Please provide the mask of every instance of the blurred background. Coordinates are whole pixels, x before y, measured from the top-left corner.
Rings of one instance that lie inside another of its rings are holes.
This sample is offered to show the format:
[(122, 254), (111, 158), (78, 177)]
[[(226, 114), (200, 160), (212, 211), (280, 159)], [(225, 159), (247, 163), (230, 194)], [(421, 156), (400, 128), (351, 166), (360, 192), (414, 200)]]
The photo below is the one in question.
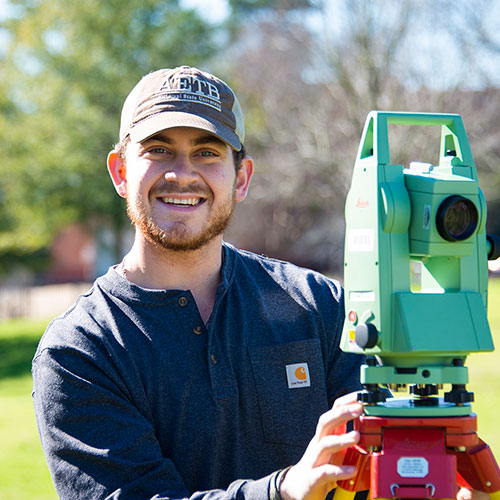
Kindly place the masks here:
[[(500, 235), (500, 30), (500, 0), (85, 0), (0, 0), (0, 408), (0, 438), (12, 444), (0, 450), (0, 477), (0, 498), (54, 498), (39, 448), (31, 414), (29, 365), (37, 342), (49, 319), (63, 311), (95, 278), (121, 259), (131, 245), (133, 234), (122, 199), (116, 195), (106, 170), (105, 157), (118, 139), (119, 117), (124, 98), (142, 75), (157, 69), (187, 64), (219, 75), (235, 89), (245, 113), (247, 132), (246, 147), (257, 165), (248, 199), (238, 209), (226, 239), (240, 247), (287, 260), (342, 278), (344, 227), (344, 203), (365, 118), (369, 110), (444, 112), (462, 115), (489, 208), (487, 230)], [(424, 161), (437, 163), (440, 130), (396, 129), (390, 133), (392, 162)], [(500, 393), (500, 378), (487, 373), (478, 385), (492, 393)], [(490, 310), (500, 306), (500, 294), (490, 293)], [(22, 425), (20, 415), (28, 415), (22, 436), (11, 430)], [(490, 365), (483, 363), (482, 369), (495, 370), (493, 358)], [(28, 491), (28, 482), (37, 486)]]

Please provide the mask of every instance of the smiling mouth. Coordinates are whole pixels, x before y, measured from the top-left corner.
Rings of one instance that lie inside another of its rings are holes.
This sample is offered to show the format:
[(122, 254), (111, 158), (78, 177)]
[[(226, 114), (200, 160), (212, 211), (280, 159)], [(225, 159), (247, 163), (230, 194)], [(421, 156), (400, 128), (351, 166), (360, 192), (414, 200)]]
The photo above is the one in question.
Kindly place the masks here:
[(164, 197), (160, 199), (165, 203), (165, 204), (177, 206), (196, 206), (202, 203), (205, 200), (202, 198), (197, 198), (179, 199), (171, 197)]

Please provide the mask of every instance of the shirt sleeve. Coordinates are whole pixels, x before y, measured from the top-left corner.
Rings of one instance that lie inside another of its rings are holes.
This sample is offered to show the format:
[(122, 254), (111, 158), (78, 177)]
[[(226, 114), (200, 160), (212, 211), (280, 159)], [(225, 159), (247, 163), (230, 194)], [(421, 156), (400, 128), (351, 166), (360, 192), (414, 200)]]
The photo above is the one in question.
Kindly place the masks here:
[(227, 489), (189, 493), (172, 460), (164, 456), (155, 435), (154, 426), (127, 393), (126, 386), (113, 376), (112, 359), (101, 356), (98, 363), (83, 350), (73, 347), (46, 348), (37, 354), (33, 362), (33, 377), (34, 383), (33, 398), (36, 417), (42, 444), (57, 494), (62, 499), (147, 499), (182, 498), (220, 500), (242, 499), (268, 500), (270, 484), (275, 474), (256, 480), (237, 480), (230, 484)]

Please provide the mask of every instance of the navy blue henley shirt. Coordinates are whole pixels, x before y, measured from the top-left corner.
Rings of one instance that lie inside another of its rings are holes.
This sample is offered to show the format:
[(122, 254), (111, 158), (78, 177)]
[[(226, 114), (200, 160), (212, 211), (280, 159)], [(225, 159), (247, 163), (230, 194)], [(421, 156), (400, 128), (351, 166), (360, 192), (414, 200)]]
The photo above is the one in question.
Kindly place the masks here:
[(112, 268), (63, 316), (53, 321), (43, 336), (33, 362), (34, 403), (41, 440), (57, 493), (63, 499), (117, 498), (138, 500), (147, 498), (238, 499), (267, 500), (272, 472), (298, 462), (314, 433), (318, 417), (329, 408), (338, 396), (358, 389), (361, 356), (344, 353), (338, 348), (344, 316), (341, 286), (335, 281), (285, 262), (258, 256), (224, 244), (222, 278), (208, 325), (204, 324), (189, 290), (148, 290), (131, 283)]

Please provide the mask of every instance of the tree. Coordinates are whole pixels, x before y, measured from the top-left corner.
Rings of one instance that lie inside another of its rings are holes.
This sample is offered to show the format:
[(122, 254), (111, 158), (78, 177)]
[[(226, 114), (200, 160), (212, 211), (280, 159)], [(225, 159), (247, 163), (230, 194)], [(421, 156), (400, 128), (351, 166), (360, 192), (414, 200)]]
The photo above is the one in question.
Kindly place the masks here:
[(194, 11), (182, 9), (177, 0), (132, 0), (125, 2), (119, 0), (75, 2), (67, 0), (17, 0), (11, 2), (12, 15), (1, 26), (8, 34), (8, 48), (0, 57), (2, 80), (0, 88), (0, 153), (0, 254), (32, 254), (47, 246), (60, 228), (69, 223), (81, 221), (97, 229), (104, 226), (112, 229), (119, 248), (121, 232), (127, 224), (123, 202), (113, 192), (105, 167), (106, 154), (117, 140), (120, 114), (124, 98), (142, 75), (165, 66), (174, 67), (181, 64), (203, 64), (214, 52), (213, 28), (202, 21)]
[[(21, 251), (26, 255), (46, 246), (57, 229), (70, 222), (85, 221), (88, 225), (113, 227), (117, 244), (126, 222), (122, 200), (113, 196), (104, 165), (104, 157), (117, 137), (119, 114), (124, 97), (141, 75), (153, 69), (187, 62), (220, 75), (233, 86), (243, 104), (247, 125), (247, 149), (256, 158), (257, 173), (243, 210), (239, 209), (228, 237), (243, 247), (325, 270), (338, 272), (342, 263), (344, 202), (365, 117), (371, 109), (453, 112), (463, 116), (488, 202), (498, 191), (499, 129), (498, 94), (500, 49), (495, 27), (500, 2), (493, 0), (405, 0), (228, 0), (233, 14), (220, 31), (202, 22), (193, 12), (181, 9), (177, 0), (118, 1), (71, 3), (67, 0), (16, 0), (14, 13), (4, 26), (11, 36), (7, 52), (0, 52), (1, 79), (0, 84), (0, 252)], [(427, 149), (440, 139), (421, 130), (396, 130), (391, 137), (391, 151), (402, 164), (412, 160), (431, 161)]]
[[(342, 264), (344, 199), (350, 183), (352, 168), (366, 115), (372, 109), (410, 111), (449, 112), (462, 114), (482, 178), (498, 164), (499, 126), (487, 126), (498, 122), (498, 90), (493, 88), (495, 71), (485, 71), (484, 61), (499, 61), (500, 53), (493, 37), (496, 31), (487, 26), (495, 2), (486, 0), (478, 2), (425, 1), (371, 0), (315, 2), (310, 8), (269, 10), (266, 6), (254, 10), (239, 32), (229, 54), (235, 65), (228, 73), (235, 83), (246, 112), (248, 129), (247, 146), (257, 161), (257, 169), (247, 206), (237, 217), (259, 221), (253, 231), (246, 224), (236, 223), (233, 228), (234, 239), (242, 239), (252, 249), (321, 269), (339, 272)], [(439, 145), (439, 130), (399, 129), (391, 131), (391, 151), (396, 161), (406, 165), (411, 160), (436, 162)]]

